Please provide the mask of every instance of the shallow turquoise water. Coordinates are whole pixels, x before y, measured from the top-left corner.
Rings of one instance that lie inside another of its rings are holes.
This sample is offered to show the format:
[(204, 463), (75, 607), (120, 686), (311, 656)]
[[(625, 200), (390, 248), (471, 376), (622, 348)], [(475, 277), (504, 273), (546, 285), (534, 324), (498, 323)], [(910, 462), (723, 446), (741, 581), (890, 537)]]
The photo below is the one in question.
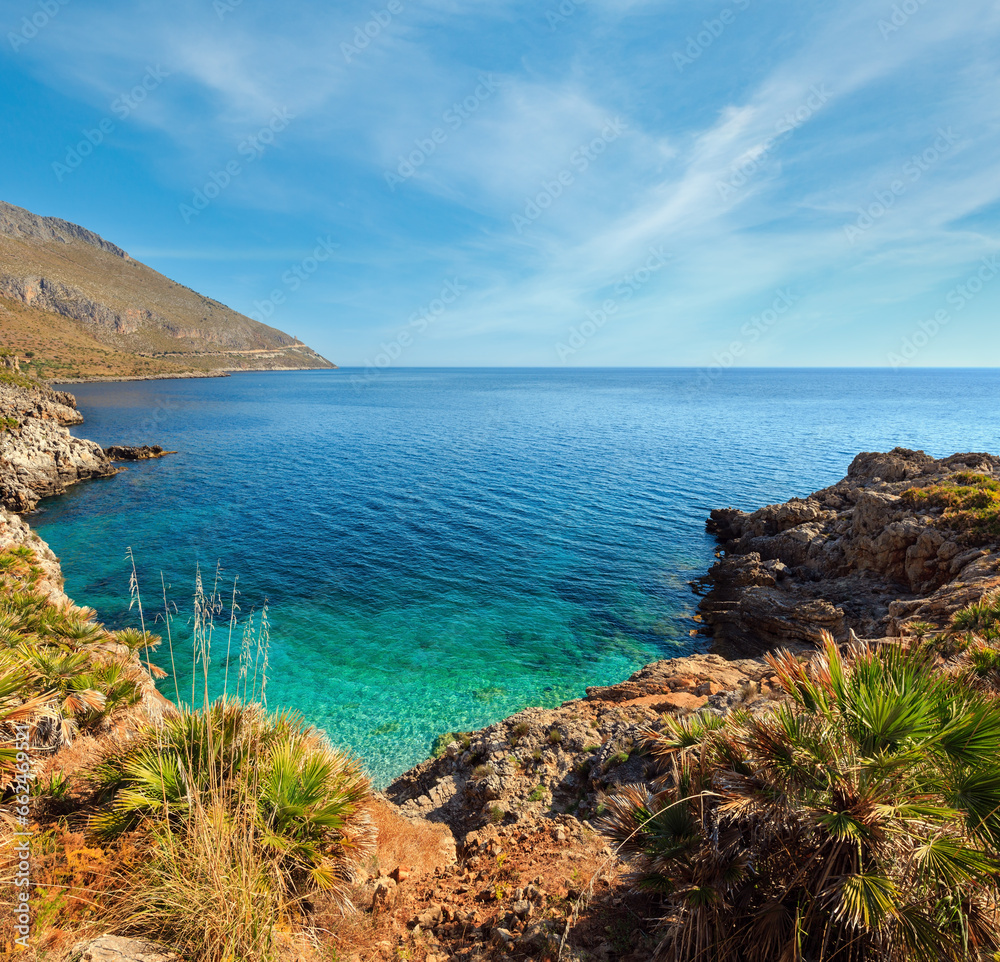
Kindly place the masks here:
[[(619, 681), (644, 662), (690, 650), (695, 599), (689, 584), (712, 564), (714, 546), (703, 530), (708, 510), (720, 506), (752, 507), (810, 492), (843, 476), (854, 453), (905, 444), (939, 456), (959, 450), (1000, 450), (1000, 376), (996, 372), (728, 371), (706, 379), (682, 370), (388, 370), (359, 386), (350, 369), (331, 372), (240, 374), (230, 378), (73, 386), (87, 422), (74, 431), (102, 443), (159, 443), (180, 452), (45, 502), (32, 521), (62, 559), (68, 592), (115, 627), (138, 623), (129, 607), (127, 546), (134, 550), (147, 610), (159, 607), (161, 572), (174, 605), (174, 655), (181, 695), (190, 698), (190, 611), (196, 564), (209, 580), (219, 564), (225, 592), (238, 574), (242, 617), (268, 601), (271, 632), (268, 704), (295, 707), (361, 756), (380, 785), (426, 755), (437, 733), (479, 727), (528, 705), (551, 705), (581, 694), (585, 686)], [(222, 690), (225, 636), (217, 634), (209, 677), (213, 692)], [(155, 659), (170, 668), (166, 646)], [(174, 681), (160, 685), (173, 698)]]

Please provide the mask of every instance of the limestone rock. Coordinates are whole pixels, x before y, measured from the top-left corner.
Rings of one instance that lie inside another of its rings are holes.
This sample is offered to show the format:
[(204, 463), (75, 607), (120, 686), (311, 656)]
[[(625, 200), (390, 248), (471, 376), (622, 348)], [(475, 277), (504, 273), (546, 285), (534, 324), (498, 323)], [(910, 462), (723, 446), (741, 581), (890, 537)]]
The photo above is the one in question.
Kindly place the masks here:
[[(852, 631), (863, 637), (879, 637), (898, 630), (907, 618), (919, 618), (941, 625), (955, 609), (975, 598), (992, 576), (991, 559), (998, 560), (1000, 546), (963, 550), (960, 533), (951, 531), (938, 512), (917, 510), (900, 495), (909, 488), (936, 484), (958, 471), (974, 471), (1000, 478), (1000, 458), (981, 453), (959, 454), (938, 461), (921, 451), (898, 448), (886, 453), (868, 452), (857, 455), (841, 482), (808, 496), (748, 513), (734, 509), (714, 510), (706, 526), (723, 545), (724, 555), (708, 574), (710, 589), (698, 606), (717, 652), (755, 654), (769, 648), (792, 645), (814, 646), (825, 630), (842, 642)], [(958, 586), (972, 581), (979, 586), (970, 592)]]
[(94, 442), (74, 437), (66, 426), (83, 422), (72, 395), (55, 391), (42, 384), (25, 387), (0, 382), (0, 506), (19, 512), (33, 511), (40, 499), (63, 493), (69, 485), (84, 480), (111, 476), (124, 469), (114, 466), (112, 460), (136, 460), (158, 457), (168, 453), (158, 446), (127, 447), (114, 445), (106, 451)]
[(79, 423), (83, 417), (68, 403), (70, 396), (50, 390), (41, 385), (35, 390), (0, 383), (0, 416), (7, 420), (0, 436), (0, 505), (21, 512), (33, 510), (40, 498), (61, 493), (71, 484), (81, 480), (112, 475), (118, 471), (96, 443), (72, 436), (65, 425)]
[(159, 458), (175, 452), (166, 451), (159, 445), (128, 446), (124, 445), (111, 445), (104, 449), (105, 454), (111, 461), (135, 461)]
[(91, 941), (78, 943), (73, 948), (69, 957), (70, 962), (180, 962), (180, 956), (169, 950), (150, 942), (110, 935), (105, 935)]

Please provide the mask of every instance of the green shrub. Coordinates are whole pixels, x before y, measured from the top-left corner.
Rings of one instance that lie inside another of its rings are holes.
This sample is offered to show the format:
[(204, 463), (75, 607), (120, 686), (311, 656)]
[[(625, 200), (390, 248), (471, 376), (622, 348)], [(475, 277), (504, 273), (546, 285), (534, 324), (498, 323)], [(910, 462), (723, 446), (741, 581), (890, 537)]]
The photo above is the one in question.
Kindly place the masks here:
[(1000, 650), (990, 647), (983, 646), (970, 649), (969, 653), (973, 674), (980, 678), (989, 677), (1000, 670)]
[(373, 840), (366, 808), (371, 796), (370, 782), (355, 762), (330, 747), (318, 732), (293, 713), (268, 714), (258, 705), (219, 700), (203, 711), (182, 710), (164, 720), (161, 728), (148, 730), (94, 769), (91, 778), (101, 801), (101, 810), (91, 820), (91, 829), (105, 837), (158, 825), (179, 827), (199, 810), (217, 810), (248, 821), (254, 843), (275, 861), (286, 897), (291, 898), (313, 886), (342, 898), (358, 858), (368, 853)]
[(985, 640), (1000, 640), (1000, 596), (986, 596), (980, 601), (967, 606), (956, 613), (952, 618), (952, 628), (958, 632), (968, 632), (978, 635)]
[(942, 509), (941, 525), (958, 531), (962, 540), (970, 544), (985, 544), (1000, 537), (1000, 481), (987, 475), (961, 471), (939, 484), (909, 489), (902, 493), (901, 498), (905, 504), (919, 509), (937, 508)]
[(847, 661), (828, 637), (824, 655), (810, 668), (787, 654), (768, 657), (789, 701), (765, 714), (738, 712), (694, 741), (679, 725), (650, 736), (651, 752), (662, 776), (654, 793), (634, 786), (607, 800), (604, 828), (638, 859), (636, 882), (665, 899), (660, 950), (670, 960), (712, 959), (727, 962), (769, 962), (776, 959), (823, 959), (832, 962), (934, 962), (983, 958), (1000, 947), (997, 924), (1000, 823), (1000, 705), (955, 679), (935, 672), (926, 652), (898, 647), (854, 651)]

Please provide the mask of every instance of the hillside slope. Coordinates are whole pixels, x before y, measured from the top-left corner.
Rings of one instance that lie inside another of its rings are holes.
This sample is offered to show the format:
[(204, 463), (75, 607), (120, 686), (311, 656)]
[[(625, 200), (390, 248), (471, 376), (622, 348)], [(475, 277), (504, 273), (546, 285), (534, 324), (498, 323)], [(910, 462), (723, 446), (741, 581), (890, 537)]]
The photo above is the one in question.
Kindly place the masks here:
[(86, 229), (57, 218), (40, 216), (0, 201), (0, 332), (5, 346), (20, 353), (33, 350), (48, 377), (170, 374), (182, 371), (306, 368), (329, 368), (335, 366), (289, 334), (260, 323), (179, 284), (130, 257), (125, 251)]

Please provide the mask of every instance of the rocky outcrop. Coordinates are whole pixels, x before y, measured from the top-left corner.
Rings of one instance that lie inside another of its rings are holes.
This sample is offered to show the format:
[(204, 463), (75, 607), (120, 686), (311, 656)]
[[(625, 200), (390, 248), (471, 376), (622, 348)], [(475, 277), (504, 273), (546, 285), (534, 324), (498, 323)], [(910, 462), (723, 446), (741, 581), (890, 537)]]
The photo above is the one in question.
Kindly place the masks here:
[(69, 962), (180, 962), (180, 956), (164, 947), (146, 941), (110, 935), (105, 935), (96, 939), (76, 944), (70, 952)]
[(905, 621), (921, 620), (942, 625), (957, 609), (1000, 583), (1000, 552), (996, 549), (970, 546), (944, 522), (937, 508), (919, 509), (901, 496), (905, 490), (939, 483), (960, 471), (1000, 477), (1000, 459), (988, 454), (958, 454), (938, 461), (923, 452), (898, 448), (888, 453), (862, 453), (855, 458), (843, 480), (808, 497), (746, 513), (735, 509), (713, 510), (707, 526), (724, 548), (724, 557), (711, 569), (707, 581), (710, 589), (700, 604), (701, 615), (718, 652), (747, 654), (800, 643), (815, 644), (825, 629), (842, 641), (850, 636), (877, 637), (898, 634)]
[(128, 446), (124, 445), (113, 445), (104, 449), (105, 455), (113, 461), (134, 461), (155, 459), (177, 452), (166, 451), (159, 445)]
[(601, 793), (616, 785), (641, 781), (647, 764), (641, 750), (643, 729), (658, 722), (663, 714), (683, 714), (702, 708), (722, 711), (768, 691), (773, 675), (760, 659), (727, 660), (715, 654), (700, 654), (652, 663), (617, 685), (589, 688), (586, 696), (552, 709), (530, 708), (480, 731), (446, 739), (437, 756), (408, 771), (388, 787), (386, 794), (404, 814), (447, 823), (458, 839), (489, 824), (528, 827), (543, 815), (570, 813), (580, 819), (594, 816)]
[(103, 331), (114, 335), (133, 334), (149, 326), (157, 326), (178, 337), (184, 336), (173, 332), (169, 323), (164, 317), (148, 310), (131, 308), (119, 311), (88, 297), (81, 289), (41, 276), (16, 277), (6, 274), (0, 274), (0, 294), (26, 305), (57, 313), (81, 323), (96, 333)]
[(63, 493), (69, 485), (83, 480), (113, 476), (121, 470), (112, 462), (156, 458), (169, 453), (159, 446), (112, 446), (106, 451), (94, 442), (72, 436), (66, 426), (83, 422), (72, 395), (54, 390), (42, 384), (24, 380), (27, 385), (0, 382), (0, 506), (16, 512), (32, 511), (40, 499)]
[(18, 512), (32, 511), (41, 498), (63, 493), (68, 486), (81, 480), (111, 476), (119, 471), (96, 443), (72, 436), (66, 426), (83, 422), (71, 396), (39, 386), (28, 388), (0, 383), (0, 418), (4, 427), (0, 437), (0, 505)]

